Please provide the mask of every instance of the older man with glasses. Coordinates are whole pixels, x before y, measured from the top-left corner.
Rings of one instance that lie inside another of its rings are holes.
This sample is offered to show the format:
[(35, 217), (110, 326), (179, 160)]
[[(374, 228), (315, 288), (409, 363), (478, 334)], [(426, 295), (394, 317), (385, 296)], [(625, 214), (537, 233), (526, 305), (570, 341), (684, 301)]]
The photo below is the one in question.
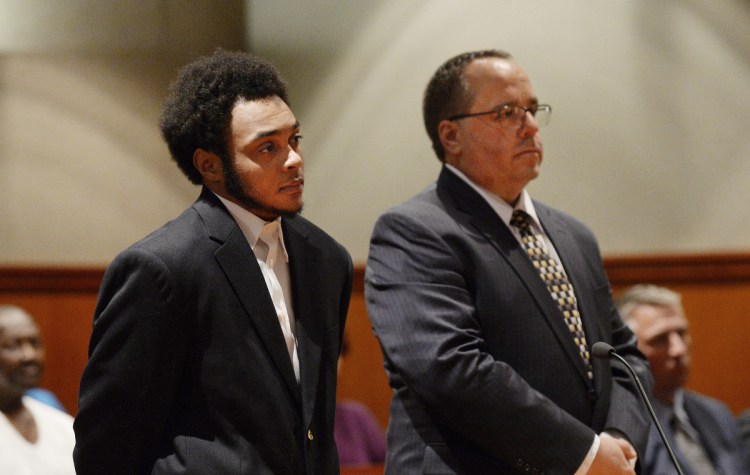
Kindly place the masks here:
[(434, 149), (443, 166), (437, 182), (406, 203), (389, 210), (378, 221), (373, 232), (366, 274), (367, 309), (384, 354), (385, 366), (394, 394), (388, 431), (386, 473), (495, 474), (518, 473), (574, 474), (634, 474), (646, 441), (649, 424), (635, 385), (620, 363), (592, 359), (589, 346), (600, 341), (610, 344), (639, 372), (646, 387), (652, 386), (647, 366), (633, 335), (617, 315), (595, 237), (585, 225), (568, 215), (530, 198), (525, 186), (539, 175), (543, 152), (539, 128), (549, 122), (552, 107), (539, 103), (527, 75), (507, 53), (493, 50), (466, 53), (450, 59), (436, 71), (426, 89), (423, 106), (424, 121)]

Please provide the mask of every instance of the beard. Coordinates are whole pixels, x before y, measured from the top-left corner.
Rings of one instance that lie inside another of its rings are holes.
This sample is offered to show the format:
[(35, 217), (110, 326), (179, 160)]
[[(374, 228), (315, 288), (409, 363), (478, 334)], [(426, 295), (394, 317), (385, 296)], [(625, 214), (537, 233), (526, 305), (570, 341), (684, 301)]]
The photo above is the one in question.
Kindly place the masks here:
[(243, 186), (233, 165), (229, 160), (222, 160), (225, 173), (225, 188), (228, 194), (234, 198), (250, 211), (254, 210), (275, 216), (281, 216), (290, 218), (302, 212), (303, 206), (301, 203), (296, 210), (291, 210), (280, 209), (263, 203), (249, 194), (252, 189), (248, 190)]
[(17, 392), (21, 394), (28, 390), (38, 386), (44, 369), (43, 363), (35, 361), (23, 363), (5, 375), (0, 377), (0, 387), (4, 391), (8, 391)]

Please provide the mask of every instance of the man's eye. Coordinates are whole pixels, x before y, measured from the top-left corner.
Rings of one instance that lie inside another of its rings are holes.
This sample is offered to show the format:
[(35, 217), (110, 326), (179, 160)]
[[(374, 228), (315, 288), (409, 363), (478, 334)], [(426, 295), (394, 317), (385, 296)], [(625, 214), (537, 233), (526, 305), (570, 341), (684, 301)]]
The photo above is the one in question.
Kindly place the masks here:
[(651, 341), (652, 346), (658, 348), (663, 348), (667, 346), (668, 337), (664, 336), (660, 336), (655, 338)]
[(293, 136), (291, 140), (291, 143), (295, 145), (299, 145), (302, 140), (303, 136), (299, 134), (297, 134)]
[(509, 107), (505, 107), (498, 112), (498, 115), (500, 119), (510, 119), (514, 118), (517, 114), (516, 108)]
[(274, 152), (276, 149), (276, 145), (272, 143), (268, 143), (261, 147), (260, 151), (263, 152)]

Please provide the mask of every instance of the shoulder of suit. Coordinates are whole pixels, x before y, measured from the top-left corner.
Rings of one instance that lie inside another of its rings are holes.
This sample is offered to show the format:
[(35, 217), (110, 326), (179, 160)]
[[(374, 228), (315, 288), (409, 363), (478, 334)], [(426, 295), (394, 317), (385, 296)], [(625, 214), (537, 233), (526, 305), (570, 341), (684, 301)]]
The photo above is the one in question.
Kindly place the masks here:
[(567, 227), (572, 230), (576, 230), (590, 235), (593, 237), (594, 233), (588, 225), (579, 219), (565, 211), (535, 200), (533, 199), (534, 207), (541, 222), (544, 224), (546, 220), (552, 219), (564, 224)]
[(294, 239), (293, 234), (296, 233), (319, 245), (339, 248), (344, 253), (348, 255), (348, 251), (334, 238), (321, 228), (301, 215), (296, 215), (282, 218), (282, 225), (284, 228), (284, 239)]
[(141, 271), (149, 269), (156, 274), (174, 272), (179, 269), (184, 269), (189, 272), (202, 265), (207, 255), (214, 252), (218, 244), (209, 238), (210, 232), (199, 214), (190, 206), (177, 217), (164, 224), (117, 254), (109, 265), (107, 273), (114, 272), (131, 272), (135, 270)]
[(191, 207), (185, 210), (177, 217), (165, 223), (142, 238), (133, 244), (131, 248), (143, 247), (150, 248), (157, 248), (162, 247), (175, 248), (182, 242), (188, 243), (205, 237), (205, 233), (199, 233), (195, 231), (198, 229), (206, 229), (205, 224), (195, 209)]
[(442, 202), (438, 195), (436, 183), (432, 184), (416, 195), (413, 196), (407, 200), (391, 207), (384, 212), (381, 216), (396, 215), (410, 216), (416, 219), (421, 219), (425, 217), (431, 217), (446, 212), (446, 203)]
[(684, 396), (687, 404), (692, 404), (701, 405), (711, 410), (723, 412), (731, 415), (732, 413), (728, 406), (721, 400), (690, 390), (684, 390)]

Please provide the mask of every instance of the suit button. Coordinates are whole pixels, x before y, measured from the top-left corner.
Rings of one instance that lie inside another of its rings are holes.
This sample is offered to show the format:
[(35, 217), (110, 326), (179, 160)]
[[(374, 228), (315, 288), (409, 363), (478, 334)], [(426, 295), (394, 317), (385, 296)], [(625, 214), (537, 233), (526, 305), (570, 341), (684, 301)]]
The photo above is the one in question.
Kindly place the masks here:
[(595, 390), (594, 389), (590, 389), (587, 393), (587, 400), (590, 402), (595, 402), (597, 399), (597, 395)]
[(311, 430), (308, 430), (307, 437), (311, 442), (314, 438), (313, 434)]

